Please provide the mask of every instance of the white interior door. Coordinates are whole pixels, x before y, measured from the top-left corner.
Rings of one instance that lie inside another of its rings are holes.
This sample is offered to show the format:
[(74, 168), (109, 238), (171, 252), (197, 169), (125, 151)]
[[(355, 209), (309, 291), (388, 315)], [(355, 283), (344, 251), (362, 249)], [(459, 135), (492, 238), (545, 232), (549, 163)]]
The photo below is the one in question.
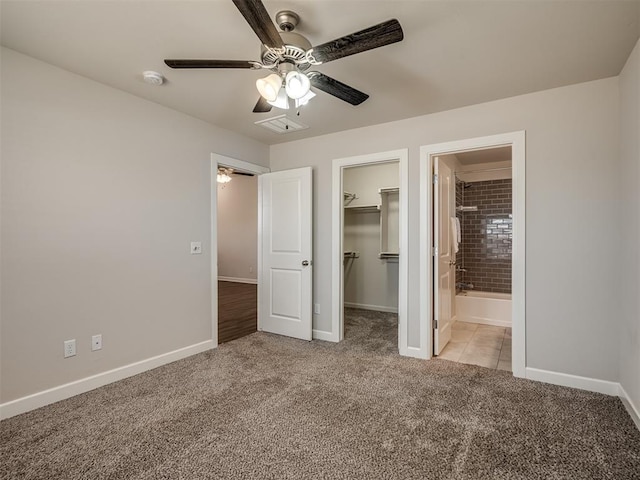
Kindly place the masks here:
[(312, 340), (312, 167), (296, 169), (265, 174), (259, 176), (262, 209), (261, 228), (261, 290), (259, 312), (259, 329), (265, 331), (307, 340)]
[(451, 338), (452, 310), (455, 288), (455, 255), (452, 248), (452, 234), (451, 219), (455, 214), (455, 205), (454, 200), (455, 196), (453, 176), (451, 169), (436, 156), (434, 163), (434, 172), (436, 180), (434, 191), (434, 244), (435, 248), (434, 265), (434, 342), (434, 354), (439, 355)]

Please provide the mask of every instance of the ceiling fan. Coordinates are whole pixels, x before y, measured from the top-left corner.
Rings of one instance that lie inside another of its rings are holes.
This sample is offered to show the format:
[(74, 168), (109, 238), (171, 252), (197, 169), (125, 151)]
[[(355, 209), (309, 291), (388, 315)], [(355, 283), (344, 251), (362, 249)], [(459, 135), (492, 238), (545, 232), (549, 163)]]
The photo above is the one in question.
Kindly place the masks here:
[(368, 95), (335, 79), (316, 71), (306, 71), (312, 66), (316, 66), (351, 55), (395, 43), (403, 40), (403, 32), (400, 24), (395, 18), (365, 29), (313, 47), (304, 36), (293, 32), (299, 21), (299, 15), (289, 10), (277, 12), (276, 21), (282, 31), (278, 32), (261, 0), (232, 0), (235, 5), (261, 41), (261, 61), (241, 60), (166, 59), (165, 64), (172, 68), (181, 69), (204, 68), (263, 69), (273, 72), (266, 77), (257, 80), (256, 85), (261, 96), (252, 112), (260, 113), (269, 112), (273, 106), (288, 110), (291, 99), (297, 108), (307, 103), (315, 94), (309, 89), (312, 86), (353, 105), (359, 105), (367, 99)]
[(220, 183), (225, 184), (231, 181), (232, 178), (231, 175), (237, 175), (253, 177), (255, 175), (252, 173), (237, 171), (230, 167), (219, 166), (217, 170), (217, 182)]

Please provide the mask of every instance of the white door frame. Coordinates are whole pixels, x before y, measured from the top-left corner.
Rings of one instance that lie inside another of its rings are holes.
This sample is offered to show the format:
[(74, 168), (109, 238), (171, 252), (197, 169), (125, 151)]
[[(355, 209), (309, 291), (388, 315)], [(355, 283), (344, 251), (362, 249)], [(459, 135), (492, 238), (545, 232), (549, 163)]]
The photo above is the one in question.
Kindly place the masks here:
[[(212, 340), (214, 347), (218, 345), (218, 257), (217, 226), (217, 193), (218, 189), (217, 178), (217, 174), (218, 166), (230, 167), (241, 171), (258, 175), (270, 172), (270, 169), (265, 167), (215, 153), (211, 153), (211, 175), (210, 182), (211, 194), (210, 198), (211, 212), (211, 228), (210, 232), (211, 238), (210, 248), (211, 254), (211, 312)], [(258, 284), (257, 288), (258, 294), (258, 305), (260, 305), (260, 298), (261, 292), (260, 283), (262, 265), (261, 260), (261, 238), (262, 234), (261, 229), (262, 214), (261, 193), (259, 188), (258, 195), (258, 237), (257, 241), (258, 255), (257, 274)], [(258, 329), (260, 326), (260, 317), (258, 313)]]
[(314, 338), (337, 342), (342, 341), (344, 333), (344, 322), (343, 299), (344, 291), (343, 282), (344, 278), (343, 233), (344, 218), (343, 175), (343, 168), (392, 162), (399, 162), (399, 208), (400, 212), (399, 221), (399, 275), (398, 316), (398, 348), (401, 355), (415, 356), (408, 346), (408, 320), (407, 316), (408, 300), (407, 292), (408, 272), (408, 149), (397, 150), (344, 158), (334, 160), (332, 166), (332, 332), (322, 332), (314, 331)]
[(433, 157), (440, 155), (453, 154), (465, 151), (507, 146), (512, 146), (513, 208), (512, 280), (512, 370), (514, 377), (525, 377), (526, 358), (525, 301), (525, 131), (514, 132), (423, 146), (420, 149), (420, 291), (425, 294), (420, 296), (420, 342), (423, 358), (431, 358), (433, 341), (432, 320), (433, 313), (432, 258), (432, 202), (433, 184), (431, 180), (433, 168)]

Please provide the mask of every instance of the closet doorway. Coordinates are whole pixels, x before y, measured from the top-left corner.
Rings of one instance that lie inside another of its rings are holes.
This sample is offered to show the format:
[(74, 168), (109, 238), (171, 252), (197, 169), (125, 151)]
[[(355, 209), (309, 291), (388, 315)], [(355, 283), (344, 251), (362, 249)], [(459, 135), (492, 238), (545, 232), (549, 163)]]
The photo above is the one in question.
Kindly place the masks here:
[(389, 152), (333, 160), (333, 221), (333, 292), (332, 341), (340, 341), (346, 338), (362, 347), (379, 345), (383, 351), (399, 351), (403, 356), (407, 354), (407, 192), (407, 150)]

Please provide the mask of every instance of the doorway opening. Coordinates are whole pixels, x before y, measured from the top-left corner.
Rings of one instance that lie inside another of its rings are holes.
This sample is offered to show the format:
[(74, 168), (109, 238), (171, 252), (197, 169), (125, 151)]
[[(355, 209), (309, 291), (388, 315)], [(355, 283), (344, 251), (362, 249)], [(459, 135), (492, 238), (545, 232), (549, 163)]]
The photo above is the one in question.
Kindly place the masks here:
[(446, 359), (512, 371), (514, 376), (525, 377), (525, 343), (525, 132), (505, 134), (421, 147), (421, 200), (420, 231), (421, 245), (420, 286), (422, 292), (420, 304), (420, 335), (426, 359), (435, 355)]
[(399, 224), (399, 162), (392, 161), (368, 165), (345, 167), (343, 171), (344, 205), (343, 232), (344, 263), (343, 292), (343, 337), (351, 343), (365, 349), (374, 349), (382, 353), (398, 353), (398, 337)]
[(218, 268), (218, 340), (220, 344), (257, 332), (257, 255), (258, 245), (257, 241), (258, 229), (258, 183), (256, 174), (240, 171), (219, 165), (217, 184), (217, 234), (218, 248), (217, 252)]
[(410, 354), (407, 339), (407, 262), (408, 228), (407, 199), (408, 173), (407, 169), (408, 153), (407, 149), (333, 160), (333, 300), (332, 331), (327, 333), (327, 340), (340, 341), (346, 338), (373, 345), (386, 351), (397, 351), (404, 356)]
[(434, 331), (434, 354), (443, 359), (495, 369), (511, 371), (512, 323), (511, 319), (513, 218), (511, 145), (492, 148), (459, 152), (455, 154), (440, 155), (434, 158), (433, 219), (433, 239), (436, 252), (433, 258), (434, 282), (434, 311), (437, 325)]
[(258, 307), (260, 262), (259, 261), (259, 210), (258, 175), (269, 172), (267, 168), (220, 155), (212, 154), (211, 161), (212, 191), (211, 199), (212, 211), (211, 249), (212, 255), (212, 336), (216, 345), (237, 339), (257, 331), (258, 325)]

